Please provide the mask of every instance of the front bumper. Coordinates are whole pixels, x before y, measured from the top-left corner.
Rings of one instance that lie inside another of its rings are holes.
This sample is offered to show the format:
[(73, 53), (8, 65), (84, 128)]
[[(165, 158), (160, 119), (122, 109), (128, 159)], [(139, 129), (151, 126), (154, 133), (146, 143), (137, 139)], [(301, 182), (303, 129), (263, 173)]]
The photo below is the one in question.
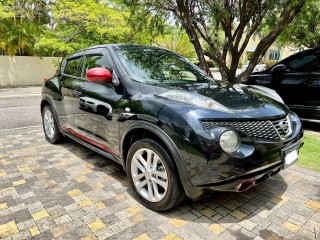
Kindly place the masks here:
[(303, 134), (303, 129), (300, 121), (298, 120), (294, 123), (294, 130), (290, 137), (284, 141), (272, 142), (255, 142), (255, 150), (251, 156), (244, 158), (238, 158), (230, 156), (220, 151), (215, 146), (209, 138), (205, 138), (205, 133), (201, 136), (197, 135), (200, 140), (192, 142), (185, 138), (176, 135), (173, 137), (171, 136), (179, 150), (183, 167), (183, 171), (179, 171), (183, 186), (188, 197), (196, 199), (213, 191), (232, 191), (239, 192), (244, 190), (269, 178), (284, 169), (284, 150), (293, 147), (300, 148), (303, 144), (302, 140)]
[[(240, 176), (235, 177), (222, 181), (210, 184), (201, 185), (197, 186), (186, 185), (184, 186), (187, 196), (193, 199), (197, 199), (205, 196), (210, 194), (215, 191), (234, 192), (243, 192), (260, 183), (266, 180), (275, 175), (285, 168), (286, 168), (285, 163), (282, 157), (278, 162), (274, 163), (244, 174)], [(291, 146), (296, 149), (299, 149), (304, 145), (301, 139)]]

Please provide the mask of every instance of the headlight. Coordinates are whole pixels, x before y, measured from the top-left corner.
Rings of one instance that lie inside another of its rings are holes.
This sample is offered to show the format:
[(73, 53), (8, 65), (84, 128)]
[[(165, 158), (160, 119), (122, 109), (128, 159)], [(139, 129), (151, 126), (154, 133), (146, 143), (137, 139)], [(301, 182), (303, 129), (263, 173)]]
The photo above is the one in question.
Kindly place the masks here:
[(219, 141), (221, 148), (227, 153), (231, 153), (236, 152), (239, 148), (241, 144), (241, 140), (240, 136), (234, 131), (228, 130), (221, 134)]
[(185, 103), (194, 105), (199, 107), (204, 108), (212, 109), (218, 111), (230, 113), (234, 113), (231, 110), (221, 104), (210, 98), (201, 95), (196, 93), (191, 93), (186, 91), (180, 90), (170, 90), (168, 91), (163, 93), (157, 96), (162, 97), (168, 99)]

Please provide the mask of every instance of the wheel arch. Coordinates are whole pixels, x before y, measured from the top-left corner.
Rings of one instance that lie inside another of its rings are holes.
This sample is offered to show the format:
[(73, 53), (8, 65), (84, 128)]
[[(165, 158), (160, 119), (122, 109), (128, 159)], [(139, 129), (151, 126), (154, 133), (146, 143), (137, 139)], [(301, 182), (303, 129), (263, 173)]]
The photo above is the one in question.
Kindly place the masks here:
[(110, 110), (108, 107), (107, 107), (100, 104), (98, 106), (97, 104), (96, 110), (97, 112), (102, 109), (106, 109), (108, 112), (109, 114)]
[(50, 100), (49, 98), (45, 97), (41, 100), (40, 106), (41, 114), (42, 115), (43, 110), (45, 106), (49, 105), (51, 107), (54, 114), (55, 119), (57, 123), (57, 125), (60, 130), (61, 131), (59, 119), (58, 115), (55, 108), (54, 107), (54, 106)]
[(47, 99), (42, 99), (40, 106), (41, 113), (42, 113), (44, 108), (46, 105), (50, 105), (52, 107), (50, 103)]
[(156, 141), (158, 143), (167, 151), (174, 163), (177, 168), (180, 180), (183, 187), (186, 185), (184, 184), (190, 185), (189, 179), (187, 175), (185, 166), (184, 166), (182, 158), (178, 149), (172, 140), (162, 129), (155, 125), (151, 123), (142, 121), (131, 124), (129, 127), (128, 126), (122, 135), (121, 143), (120, 147), (124, 170), (126, 171), (126, 166), (128, 151), (131, 145), (135, 142), (141, 139), (145, 138), (149, 138)]

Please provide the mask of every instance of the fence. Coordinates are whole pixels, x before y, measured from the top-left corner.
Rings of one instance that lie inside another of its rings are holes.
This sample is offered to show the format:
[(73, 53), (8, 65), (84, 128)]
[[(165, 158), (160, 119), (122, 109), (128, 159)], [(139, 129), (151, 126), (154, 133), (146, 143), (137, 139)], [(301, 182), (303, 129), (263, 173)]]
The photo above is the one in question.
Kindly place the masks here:
[(0, 87), (26, 86), (39, 85), (43, 84), (43, 79), (53, 76), (57, 68), (54, 63), (62, 59), (47, 57), (42, 58), (38, 57), (12, 56), (0, 56)]

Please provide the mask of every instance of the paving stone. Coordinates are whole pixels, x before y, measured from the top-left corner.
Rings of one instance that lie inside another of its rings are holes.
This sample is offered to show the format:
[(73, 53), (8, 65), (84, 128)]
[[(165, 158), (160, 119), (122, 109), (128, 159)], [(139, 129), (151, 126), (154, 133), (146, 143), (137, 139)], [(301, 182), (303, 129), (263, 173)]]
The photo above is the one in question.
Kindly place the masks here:
[(74, 211), (69, 213), (69, 216), (73, 219), (71, 220), (75, 220), (82, 217), (86, 215), (85, 211), (81, 209), (76, 210)]
[(180, 218), (184, 219), (186, 221), (193, 221), (198, 218), (198, 216), (194, 214), (190, 211), (191, 212), (187, 212), (180, 215)]
[(23, 222), (17, 223), (18, 228), (21, 232), (22, 231), (29, 228), (36, 225), (35, 224), (35, 223), (33, 219), (29, 219), (29, 220)]
[(231, 239), (314, 239), (320, 237), (320, 203), (319, 198), (320, 174), (293, 166), (268, 180), (244, 193), (215, 193), (212, 197), (195, 202), (187, 199), (175, 209), (161, 214), (147, 209), (134, 199), (125, 174), (120, 166), (72, 141), (57, 145), (50, 145), (45, 141), (41, 127), (31, 129), (0, 131), (0, 159), (0, 238), (7, 239), (122, 239)]
[(15, 221), (17, 224), (28, 220), (32, 218), (31, 214), (30, 213), (27, 209), (22, 209), (24, 210), (21, 210), (12, 214), (12, 215), (15, 220)]
[(228, 215), (228, 214), (232, 211), (222, 206), (219, 207), (214, 210), (221, 215), (224, 216)]
[(217, 235), (219, 235), (225, 231), (226, 229), (219, 224), (215, 223), (210, 225), (206, 228), (211, 231)]
[(240, 225), (250, 231), (257, 226), (257, 224), (247, 219), (246, 220), (239, 222), (239, 226)]

